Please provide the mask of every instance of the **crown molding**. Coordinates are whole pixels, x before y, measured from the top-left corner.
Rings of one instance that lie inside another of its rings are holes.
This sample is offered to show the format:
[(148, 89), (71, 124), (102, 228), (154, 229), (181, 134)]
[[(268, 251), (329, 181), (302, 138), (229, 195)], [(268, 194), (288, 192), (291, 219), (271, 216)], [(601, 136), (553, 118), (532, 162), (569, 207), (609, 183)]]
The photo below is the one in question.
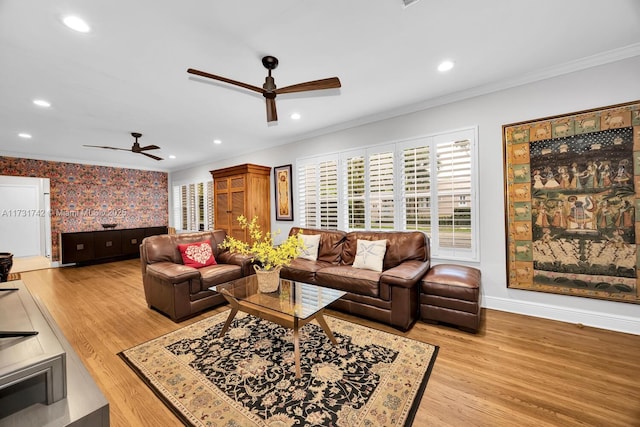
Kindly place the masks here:
[(594, 55), (567, 62), (533, 72), (524, 74), (518, 77), (471, 88), (451, 94), (426, 100), (376, 114), (362, 117), (318, 130), (305, 135), (296, 141), (299, 141), (384, 120), (476, 97), (528, 84), (595, 67), (635, 57), (640, 55), (640, 42)]

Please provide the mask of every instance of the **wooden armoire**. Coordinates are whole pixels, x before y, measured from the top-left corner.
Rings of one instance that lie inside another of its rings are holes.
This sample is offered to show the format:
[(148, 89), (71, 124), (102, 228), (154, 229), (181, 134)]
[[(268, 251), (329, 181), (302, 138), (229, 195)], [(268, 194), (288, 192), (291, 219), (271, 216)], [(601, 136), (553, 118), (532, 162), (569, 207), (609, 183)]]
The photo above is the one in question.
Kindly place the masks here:
[(235, 166), (211, 171), (214, 183), (214, 229), (225, 229), (229, 236), (249, 242), (249, 232), (241, 227), (237, 220), (238, 216), (243, 215), (250, 221), (257, 216), (261, 231), (266, 232), (271, 230), (270, 211), (270, 179), (271, 167), (249, 164), (243, 164)]

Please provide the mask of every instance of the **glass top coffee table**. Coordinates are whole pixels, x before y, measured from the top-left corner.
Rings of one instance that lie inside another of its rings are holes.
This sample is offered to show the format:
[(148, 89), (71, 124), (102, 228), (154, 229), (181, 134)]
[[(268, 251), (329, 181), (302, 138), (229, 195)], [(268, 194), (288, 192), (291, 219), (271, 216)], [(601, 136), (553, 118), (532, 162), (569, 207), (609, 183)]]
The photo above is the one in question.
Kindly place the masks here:
[(258, 290), (257, 275), (250, 275), (243, 278), (208, 288), (223, 295), (231, 306), (231, 311), (221, 331), (219, 336), (223, 337), (237, 313), (241, 311), (278, 324), (293, 330), (296, 377), (301, 378), (300, 357), (299, 329), (306, 324), (315, 319), (322, 328), (332, 343), (338, 345), (323, 316), (324, 309), (330, 304), (342, 297), (346, 292), (300, 282), (280, 278), (280, 283), (277, 291), (270, 293), (263, 293)]

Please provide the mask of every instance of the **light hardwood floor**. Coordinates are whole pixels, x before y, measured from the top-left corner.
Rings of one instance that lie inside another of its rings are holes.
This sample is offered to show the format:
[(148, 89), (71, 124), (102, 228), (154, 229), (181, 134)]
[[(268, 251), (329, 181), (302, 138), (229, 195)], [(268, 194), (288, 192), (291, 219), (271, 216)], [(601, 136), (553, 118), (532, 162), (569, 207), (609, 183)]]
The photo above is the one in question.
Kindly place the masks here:
[[(415, 419), (414, 426), (640, 426), (640, 336), (625, 334), (486, 309), (480, 334), (474, 335), (453, 328), (419, 322), (406, 334), (377, 323), (330, 311), (331, 315), (440, 346), (439, 354)], [(90, 266), (59, 268), (22, 273), (22, 279), (32, 293), (41, 299), (109, 401), (112, 426), (176, 426), (181, 424), (153, 393), (117, 356), (118, 352), (224, 310), (229, 306), (220, 307), (179, 324), (146, 307), (138, 259)]]

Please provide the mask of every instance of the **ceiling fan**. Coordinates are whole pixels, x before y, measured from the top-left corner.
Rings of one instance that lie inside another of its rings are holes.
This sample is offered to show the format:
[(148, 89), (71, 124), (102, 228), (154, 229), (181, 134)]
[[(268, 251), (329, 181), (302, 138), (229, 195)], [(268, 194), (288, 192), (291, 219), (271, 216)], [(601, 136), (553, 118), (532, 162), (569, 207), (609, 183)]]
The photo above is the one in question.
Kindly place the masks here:
[(138, 140), (142, 135), (141, 133), (133, 132), (130, 134), (136, 139), (131, 149), (127, 149), (107, 146), (83, 145), (84, 147), (90, 147), (115, 150), (130, 151), (134, 153), (142, 154), (146, 156), (159, 161), (164, 159), (159, 157), (145, 152), (145, 151), (152, 150), (160, 149), (161, 148), (155, 145), (149, 145), (142, 148), (138, 142)]
[(262, 94), (266, 100), (267, 122), (273, 122), (277, 121), (277, 113), (275, 101), (276, 95), (290, 93), (328, 89), (341, 88), (340, 78), (334, 77), (306, 82), (288, 86), (281, 88), (277, 88), (271, 73), (278, 65), (278, 59), (272, 56), (266, 56), (262, 58), (262, 64), (269, 71), (262, 88), (205, 72), (190, 68), (187, 71), (188, 73), (220, 81), (245, 88)]

